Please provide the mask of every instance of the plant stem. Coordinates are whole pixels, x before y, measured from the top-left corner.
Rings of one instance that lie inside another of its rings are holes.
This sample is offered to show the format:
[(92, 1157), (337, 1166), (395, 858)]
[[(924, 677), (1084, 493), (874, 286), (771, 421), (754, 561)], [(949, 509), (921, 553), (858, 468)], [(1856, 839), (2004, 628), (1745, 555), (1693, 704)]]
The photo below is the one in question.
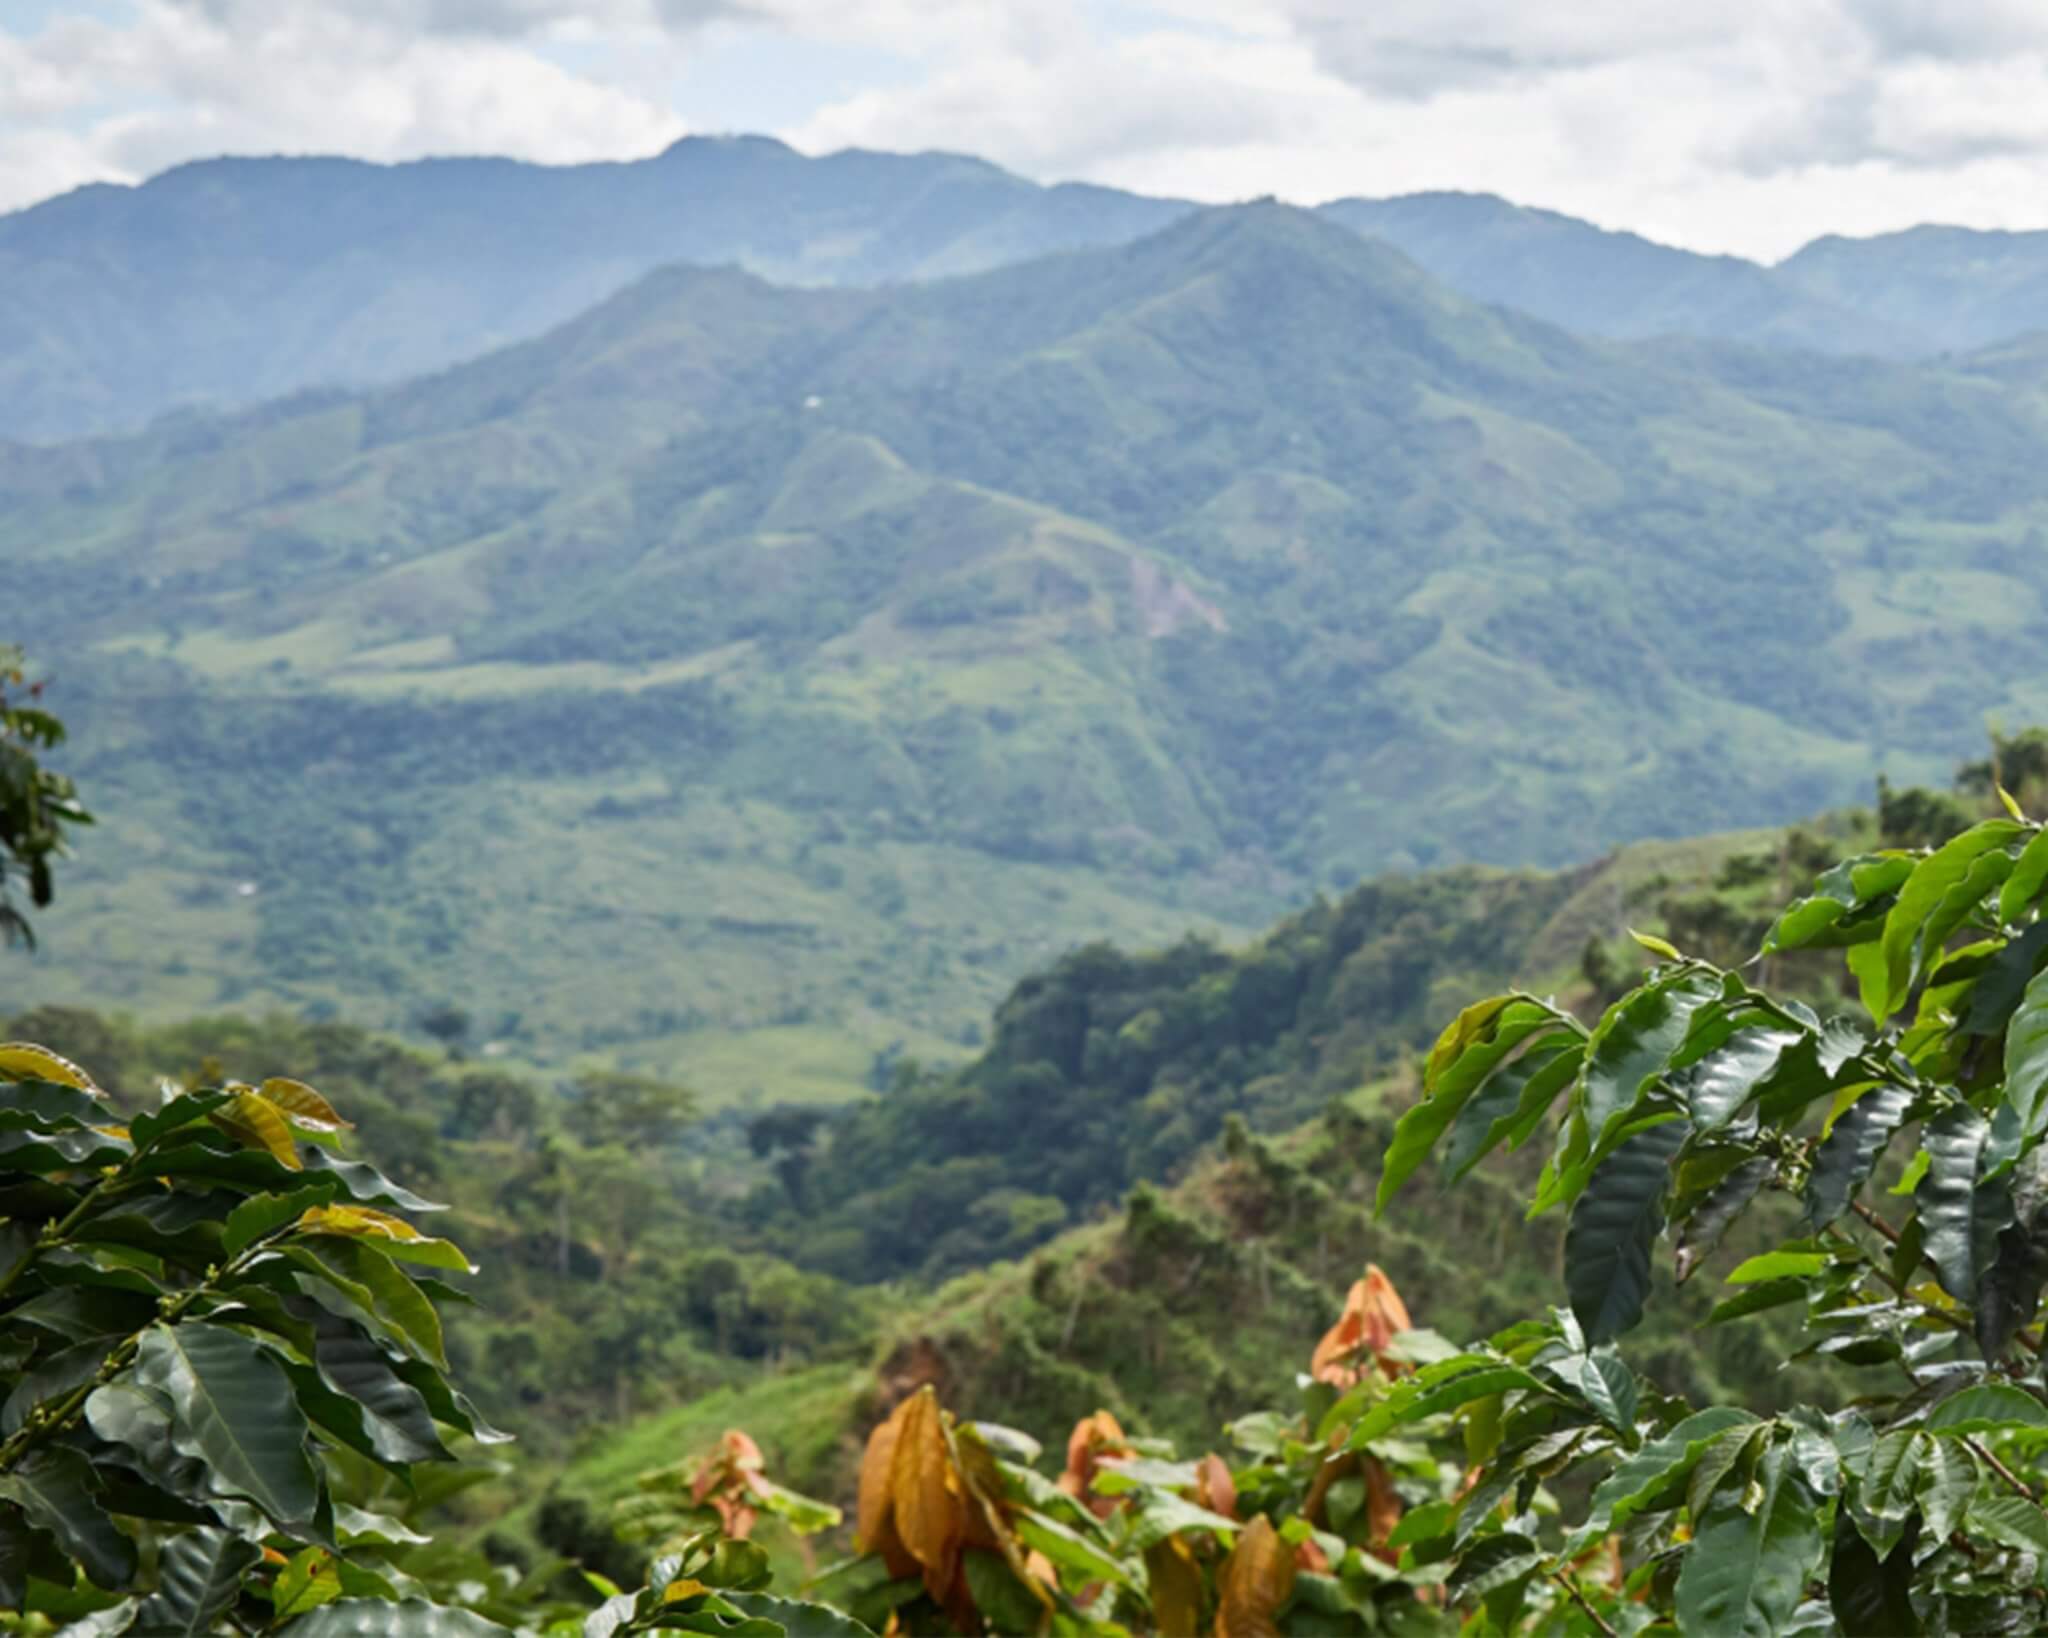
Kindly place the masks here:
[(1962, 1441), (1971, 1451), (1987, 1464), (2006, 1485), (2035, 1506), (2041, 1506), (2040, 1498), (2031, 1487), (2015, 1475), (1975, 1436), (1965, 1435)]
[(1585, 1597), (1568, 1570), (1558, 1569), (1550, 1572), (1551, 1577), (1578, 1605), (1606, 1638), (1619, 1638), (1616, 1630)]

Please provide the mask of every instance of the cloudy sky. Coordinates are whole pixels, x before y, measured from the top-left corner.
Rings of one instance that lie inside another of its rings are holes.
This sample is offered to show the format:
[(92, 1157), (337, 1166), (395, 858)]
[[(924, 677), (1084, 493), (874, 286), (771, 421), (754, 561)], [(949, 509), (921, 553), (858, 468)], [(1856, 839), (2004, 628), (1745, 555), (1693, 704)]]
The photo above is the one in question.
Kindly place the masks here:
[(553, 162), (647, 155), (686, 132), (770, 131), (811, 152), (848, 145), (973, 151), (1040, 179), (1077, 178), (1216, 201), (1272, 193), (1303, 202), (1434, 188), (1484, 189), (1692, 247), (1774, 259), (1820, 232), (1870, 233), (1930, 220), (2005, 227), (2048, 227), (2048, 7), (2041, 0), (1045, 0), (0, 0), (0, 210), (93, 180), (136, 181), (177, 162), (218, 153), (339, 152), (378, 160), (487, 151)]

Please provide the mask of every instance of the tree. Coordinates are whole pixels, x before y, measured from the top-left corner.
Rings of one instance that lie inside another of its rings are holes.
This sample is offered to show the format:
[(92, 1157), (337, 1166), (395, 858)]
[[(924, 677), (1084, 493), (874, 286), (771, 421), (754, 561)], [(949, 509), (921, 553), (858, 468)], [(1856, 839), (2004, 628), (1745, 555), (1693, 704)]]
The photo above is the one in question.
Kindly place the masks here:
[(655, 1077), (616, 1071), (595, 1071), (580, 1075), (570, 1084), (573, 1097), (565, 1116), (568, 1127), (580, 1141), (592, 1147), (615, 1144), (639, 1148), (666, 1147), (695, 1117), (695, 1096), (690, 1090)]
[[(1419, 1373), (1358, 1425), (1421, 1429), (1461, 1420), (1478, 1468), (1473, 1494), (1416, 1551), (1487, 1591), (1483, 1606), (1503, 1626), (1507, 1591), (1562, 1577), (1605, 1542), (1616, 1559), (1610, 1591), (1578, 1587), (1568, 1619), (1587, 1632), (1636, 1630), (1648, 1615), (1688, 1633), (2041, 1631), (2048, 1623), (2048, 1517), (2041, 1295), (2048, 1278), (2048, 832), (2014, 807), (1931, 850), (1884, 849), (1840, 862), (1776, 919), (1761, 952), (1841, 949), (1863, 1014), (1832, 1017), (1644, 937), (1660, 964), (1590, 1026), (1545, 999), (1513, 992), (1471, 1005), (1444, 1031), (1427, 1063), (1423, 1099), (1399, 1122), (1378, 1189), (1381, 1209), (1440, 1144), (1451, 1175), (1469, 1171), (1489, 1150), (1532, 1142), (1562, 1101), (1531, 1212), (1565, 1211), (1565, 1308), (1552, 1323), (1577, 1347), (1592, 1409), (1565, 1405), (1511, 1332)], [(1739, 1220), (1770, 1247), (1732, 1267), (1713, 1323), (1737, 1324), (1772, 1308), (1803, 1307), (1810, 1355), (1849, 1373), (1841, 1402), (1762, 1417), (1739, 1405), (1695, 1407), (1666, 1398), (1630, 1371), (1617, 1347), (1653, 1299), (1657, 1245), (1672, 1241), (1674, 1279), (1693, 1278)], [(1546, 1523), (1533, 1503), (1560, 1480), (1590, 1498), (1574, 1522)]]
[(67, 737), (62, 722), (39, 706), (44, 685), (29, 682), (19, 648), (0, 644), (0, 943), (34, 944), (33, 928), (12, 897), (16, 882), (25, 883), (29, 902), (37, 908), (48, 906), (53, 896), (52, 862), (65, 852), (66, 828), (91, 824), (91, 817), (79, 804), (72, 781), (43, 766), (38, 755), (59, 748)]

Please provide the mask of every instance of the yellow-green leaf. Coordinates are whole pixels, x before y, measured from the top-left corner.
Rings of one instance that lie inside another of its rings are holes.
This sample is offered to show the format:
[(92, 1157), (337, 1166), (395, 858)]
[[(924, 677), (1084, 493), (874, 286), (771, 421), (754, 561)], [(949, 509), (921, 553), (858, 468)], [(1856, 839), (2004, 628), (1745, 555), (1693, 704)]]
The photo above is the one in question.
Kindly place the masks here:
[(1628, 932), (1630, 937), (1645, 950), (1666, 960), (1676, 961), (1684, 959), (1679, 950), (1666, 940), (1653, 934), (1643, 932), (1630, 928)]
[(28, 1043), (0, 1043), (0, 1081), (36, 1080), (69, 1086), (78, 1090), (97, 1094), (100, 1090), (82, 1068), (48, 1049)]
[(298, 1081), (282, 1078), (272, 1078), (263, 1082), (259, 1090), (261, 1095), (280, 1110), (294, 1123), (312, 1130), (331, 1132), (352, 1128), (352, 1124), (340, 1117), (325, 1097), (314, 1089)]
[(213, 1112), (208, 1119), (248, 1147), (264, 1149), (283, 1165), (293, 1170), (303, 1169), (290, 1128), (282, 1112), (260, 1093), (243, 1091), (235, 1094), (231, 1103)]

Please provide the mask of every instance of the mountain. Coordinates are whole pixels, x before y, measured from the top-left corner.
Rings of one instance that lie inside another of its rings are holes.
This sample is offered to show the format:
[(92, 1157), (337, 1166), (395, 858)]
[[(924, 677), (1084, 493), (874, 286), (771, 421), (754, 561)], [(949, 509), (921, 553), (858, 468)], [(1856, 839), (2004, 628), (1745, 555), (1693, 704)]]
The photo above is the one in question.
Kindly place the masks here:
[(1850, 306), (1878, 322), (1925, 337), (1929, 348), (1962, 351), (1984, 348), (2048, 327), (2048, 232), (1999, 232), (1930, 225), (1866, 238), (1824, 237), (1808, 245), (1773, 270), (1785, 281), (1812, 299)]
[(547, 167), (491, 158), (430, 160), (388, 167), (341, 159), (223, 159), (182, 165), (137, 187), (91, 185), (0, 219), (0, 437), (47, 441), (136, 425), (169, 408), (196, 403), (243, 405), (305, 387), (388, 381), (437, 368), (543, 332), (665, 262), (734, 263), (787, 283), (862, 283), (970, 271), (1056, 250), (1127, 240), (1161, 225), (1187, 207), (1086, 186), (1039, 187), (981, 161), (940, 154), (898, 155), (849, 150), (812, 160), (769, 138), (688, 138), (646, 162)]
[[(1384, 199), (1343, 199), (1322, 207), (1325, 216), (1394, 245), (1444, 283), (1476, 299), (1506, 306), (1586, 334), (1622, 339), (1683, 335), (1794, 350), (1910, 356), (1936, 350), (1918, 318), (1868, 311), (1852, 290), (1811, 291), (1774, 270), (1734, 256), (1697, 254), (1651, 241), (1633, 233), (1607, 231), (1557, 212), (1518, 206), (1492, 195), (1434, 192)], [(2048, 318), (2048, 290), (2034, 310), (2033, 324)]]
[[(1195, 207), (1088, 185), (1040, 186), (970, 157), (845, 151), (811, 159), (767, 137), (689, 138), (647, 161), (550, 167), (486, 158), (376, 165), (333, 158), (222, 159), (183, 165), (136, 187), (93, 185), (0, 218), (0, 438), (41, 443), (138, 427), (157, 414), (184, 406), (240, 407), (299, 390), (395, 382), (540, 335), (665, 264), (736, 265), (783, 284), (859, 286), (973, 273), (1065, 250), (1122, 244), (1158, 230)], [(1691, 253), (1488, 196), (1434, 193), (1387, 200), (1345, 199), (1324, 208), (1330, 219), (1394, 245), (1452, 289), (1587, 333), (1623, 339), (1678, 335), (1825, 352), (1910, 356), (2011, 338), (2048, 323), (2048, 290), (2029, 272), (2032, 238), (1932, 229), (1872, 242), (1823, 241), (1781, 268)], [(1983, 285), (1976, 267), (1993, 244), (2012, 267)]]
[(148, 1012), (278, 1005), (406, 1026), (430, 1003), (459, 1002), (500, 1051), (557, 1063), (584, 1054), (682, 1071), (721, 1098), (847, 1096), (899, 1056), (958, 1056), (1013, 979), (1074, 943), (1249, 931), (1324, 885), (1455, 860), (1562, 863), (1623, 839), (1793, 816), (1863, 793), (1878, 767), (1914, 778), (1971, 751), (1986, 711), (2040, 717), (2037, 683), (2011, 660), (2047, 637), (2043, 375), (2014, 360), (1934, 370), (1711, 347), (1601, 345), (1455, 296), (1396, 253), (1311, 214), (1271, 205), (1197, 213), (1134, 243), (916, 287), (791, 291), (734, 271), (664, 270), (538, 340), (400, 387), (164, 421), (141, 435), (0, 457), (0, 553), (35, 594), (32, 640), (78, 733), (73, 769), (111, 815), (72, 875), (22, 999), (94, 998)]

